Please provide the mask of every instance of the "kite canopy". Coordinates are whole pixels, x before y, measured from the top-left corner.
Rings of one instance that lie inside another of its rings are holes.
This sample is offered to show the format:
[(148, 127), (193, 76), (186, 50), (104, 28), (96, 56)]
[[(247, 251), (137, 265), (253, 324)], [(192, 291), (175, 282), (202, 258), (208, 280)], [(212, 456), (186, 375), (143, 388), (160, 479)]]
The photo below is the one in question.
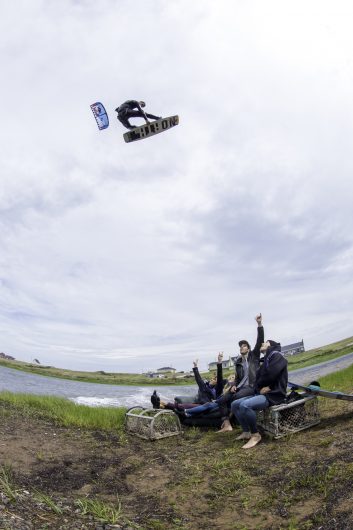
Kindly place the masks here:
[(90, 106), (96, 120), (99, 130), (101, 130), (106, 129), (109, 125), (109, 119), (106, 111), (103, 104), (99, 102), (98, 102), (91, 105)]

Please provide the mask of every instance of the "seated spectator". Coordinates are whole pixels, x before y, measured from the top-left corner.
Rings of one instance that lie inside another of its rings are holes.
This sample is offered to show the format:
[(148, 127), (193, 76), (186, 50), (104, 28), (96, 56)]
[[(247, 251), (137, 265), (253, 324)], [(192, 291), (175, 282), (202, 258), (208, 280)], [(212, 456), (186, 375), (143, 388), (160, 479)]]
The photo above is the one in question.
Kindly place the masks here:
[(254, 389), (256, 394), (252, 397), (245, 397), (233, 402), (231, 406), (232, 412), (240, 425), (242, 429), (242, 433), (235, 439), (240, 440), (249, 440), (242, 448), (247, 449), (254, 447), (261, 441), (261, 436), (257, 429), (256, 418), (256, 411), (265, 409), (272, 405), (277, 405), (285, 401), (288, 379), (287, 361), (281, 353), (281, 345), (275, 341), (269, 340), (261, 345), (261, 352), (265, 353), (264, 362), (257, 371)]
[[(235, 375), (229, 377), (223, 389), (222, 393), (219, 397), (201, 405), (194, 407), (186, 407), (187, 411), (184, 416), (190, 417), (218, 410), (222, 412), (223, 422), (220, 432), (233, 431), (229, 417), (231, 403), (235, 400), (254, 395), (254, 386), (256, 374), (260, 364), (260, 348), (263, 343), (264, 337), (264, 329), (262, 325), (262, 317), (261, 313), (255, 317), (258, 327), (256, 345), (252, 351), (249, 344), (246, 340), (239, 341), (240, 353), (240, 359), (237, 360), (235, 367)], [(223, 354), (219, 352), (217, 367), (217, 377), (218, 381), (223, 381), (222, 366)]]
[[(218, 355), (217, 368), (217, 375), (212, 377), (209, 381), (202, 379), (198, 369), (198, 359), (193, 362), (194, 367), (193, 368), (195, 379), (198, 385), (198, 392), (197, 396), (189, 401), (180, 403), (180, 398), (175, 398), (174, 404), (170, 402), (166, 403), (160, 400), (155, 390), (151, 398), (153, 408), (164, 408), (176, 411), (177, 412), (182, 412), (186, 409), (196, 407), (201, 404), (205, 404), (210, 403), (221, 395), (225, 386), (229, 381), (223, 378), (222, 366), (223, 354), (221, 351)], [(234, 376), (231, 376), (230, 380), (234, 381)]]
[(264, 341), (264, 329), (262, 323), (262, 314), (260, 313), (255, 318), (257, 325), (257, 340), (254, 348), (252, 351), (248, 340), (243, 340), (239, 341), (240, 355), (236, 361), (235, 366), (235, 375), (234, 386), (231, 391), (222, 403), (224, 415), (224, 420), (220, 432), (232, 431), (232, 428), (229, 416), (231, 403), (235, 400), (254, 395), (254, 388), (256, 376), (256, 373), (260, 366), (260, 348)]

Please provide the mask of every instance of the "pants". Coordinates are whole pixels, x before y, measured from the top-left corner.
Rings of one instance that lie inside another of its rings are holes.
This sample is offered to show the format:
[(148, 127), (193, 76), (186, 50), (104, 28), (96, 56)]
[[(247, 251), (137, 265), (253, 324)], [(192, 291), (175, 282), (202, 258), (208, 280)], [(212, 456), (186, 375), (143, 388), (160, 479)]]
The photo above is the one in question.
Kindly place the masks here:
[(183, 411), (184, 410), (193, 408), (198, 406), (198, 404), (194, 403), (183, 403), (181, 404), (176, 402), (172, 403), (173, 402), (168, 402), (165, 406), (164, 408), (167, 409), (176, 411), (175, 410)]
[(193, 408), (187, 411), (189, 416), (211, 411), (216, 409), (221, 410), (225, 419), (228, 415), (228, 408), (233, 401), (246, 397), (254, 395), (254, 390), (250, 387), (245, 387), (240, 389), (235, 393), (228, 392), (217, 399), (213, 402), (207, 403)]
[(258, 432), (256, 422), (256, 410), (263, 410), (269, 407), (269, 403), (265, 395), (258, 394), (252, 397), (246, 397), (236, 400), (232, 403), (231, 408), (232, 412), (241, 426), (244, 432), (249, 432), (254, 433)]
[(222, 412), (223, 419), (229, 419), (230, 409), (232, 402), (241, 398), (245, 397), (254, 396), (254, 391), (252, 387), (247, 386), (240, 389), (235, 393), (229, 392), (217, 399), (217, 401)]
[(187, 411), (188, 416), (192, 416), (203, 413), (204, 412), (209, 412), (212, 410), (219, 409), (219, 404), (215, 402), (211, 402), (205, 404), (188, 409), (188, 413)]
[[(144, 118), (144, 115), (138, 110), (130, 110), (128, 109), (120, 113), (118, 113), (118, 119), (125, 127), (130, 129), (135, 127), (130, 124), (128, 120), (133, 117), (140, 117)], [(156, 116), (151, 114), (146, 113), (147, 118), (155, 120), (159, 119), (160, 118)]]

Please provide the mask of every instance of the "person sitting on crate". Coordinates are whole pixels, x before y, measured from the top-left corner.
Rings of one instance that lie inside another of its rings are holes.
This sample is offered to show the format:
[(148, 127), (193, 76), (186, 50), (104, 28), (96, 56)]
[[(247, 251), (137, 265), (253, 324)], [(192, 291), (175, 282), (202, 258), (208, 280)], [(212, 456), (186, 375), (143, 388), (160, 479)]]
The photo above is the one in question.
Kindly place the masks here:
[[(220, 432), (232, 431), (233, 428), (230, 422), (230, 406), (233, 401), (246, 397), (254, 396), (255, 392), (254, 387), (255, 383), (256, 373), (260, 365), (260, 349), (264, 339), (264, 329), (262, 323), (262, 316), (260, 312), (255, 318), (257, 325), (257, 343), (252, 351), (248, 341), (244, 340), (239, 341), (240, 355), (235, 364), (235, 376), (228, 378), (228, 383), (219, 397), (205, 404), (192, 408), (188, 407), (185, 414), (186, 418), (193, 418), (197, 415), (206, 413), (219, 411), (223, 419)], [(218, 364), (218, 371), (222, 370), (221, 358), (219, 353)]]
[[(172, 410), (177, 414), (183, 424), (191, 426), (199, 426), (220, 428), (222, 421), (222, 411), (218, 406), (216, 411), (211, 410), (214, 403), (224, 396), (226, 391), (232, 387), (234, 382), (234, 374), (226, 379), (223, 378), (222, 362), (223, 358), (223, 352), (218, 353), (217, 370), (217, 377), (213, 377), (208, 381), (201, 378), (197, 367), (198, 361), (194, 360), (194, 366), (193, 370), (199, 389), (197, 396), (192, 397), (176, 398), (174, 402), (162, 402), (155, 391), (151, 397), (153, 408), (158, 408)], [(203, 409), (199, 411), (195, 418), (188, 418), (185, 413), (185, 410), (190, 410), (200, 407), (206, 407), (203, 415)], [(209, 411), (207, 405), (211, 405)]]
[(264, 341), (264, 330), (262, 322), (262, 315), (260, 312), (255, 318), (257, 325), (257, 340), (254, 348), (252, 351), (248, 340), (240, 340), (238, 344), (240, 349), (240, 354), (235, 363), (235, 376), (234, 385), (229, 394), (222, 400), (220, 404), (223, 408), (223, 416), (224, 420), (220, 432), (227, 432), (233, 430), (230, 420), (230, 411), (231, 403), (235, 400), (254, 395), (254, 389), (256, 374), (260, 366), (260, 358), (261, 354), (260, 349)]
[(252, 397), (246, 397), (233, 401), (231, 406), (231, 410), (242, 429), (242, 433), (235, 439), (240, 440), (249, 440), (242, 448), (247, 449), (254, 447), (261, 441), (261, 436), (257, 429), (256, 418), (256, 411), (265, 409), (272, 405), (278, 405), (285, 401), (288, 379), (288, 372), (287, 361), (281, 353), (281, 345), (273, 340), (269, 340), (261, 345), (261, 351), (265, 354), (263, 362), (256, 374), (256, 378), (254, 388), (256, 394)]

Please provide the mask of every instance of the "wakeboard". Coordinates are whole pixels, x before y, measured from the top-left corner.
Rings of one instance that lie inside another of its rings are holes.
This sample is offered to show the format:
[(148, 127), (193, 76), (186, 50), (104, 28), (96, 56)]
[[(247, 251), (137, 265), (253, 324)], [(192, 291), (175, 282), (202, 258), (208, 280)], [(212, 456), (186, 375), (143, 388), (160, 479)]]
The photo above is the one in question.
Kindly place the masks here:
[(290, 382), (288, 382), (288, 386), (295, 390), (300, 389), (305, 391), (308, 393), (319, 396), (334, 399), (338, 399), (342, 400), (353, 401), (353, 394), (346, 394), (339, 392), (332, 392), (327, 390), (321, 389), (321, 387), (314, 385), (305, 386)]
[(129, 143), (132, 142), (150, 137), (165, 131), (179, 124), (179, 117), (176, 115), (151, 122), (143, 125), (134, 129), (130, 130), (123, 135), (125, 142)]

